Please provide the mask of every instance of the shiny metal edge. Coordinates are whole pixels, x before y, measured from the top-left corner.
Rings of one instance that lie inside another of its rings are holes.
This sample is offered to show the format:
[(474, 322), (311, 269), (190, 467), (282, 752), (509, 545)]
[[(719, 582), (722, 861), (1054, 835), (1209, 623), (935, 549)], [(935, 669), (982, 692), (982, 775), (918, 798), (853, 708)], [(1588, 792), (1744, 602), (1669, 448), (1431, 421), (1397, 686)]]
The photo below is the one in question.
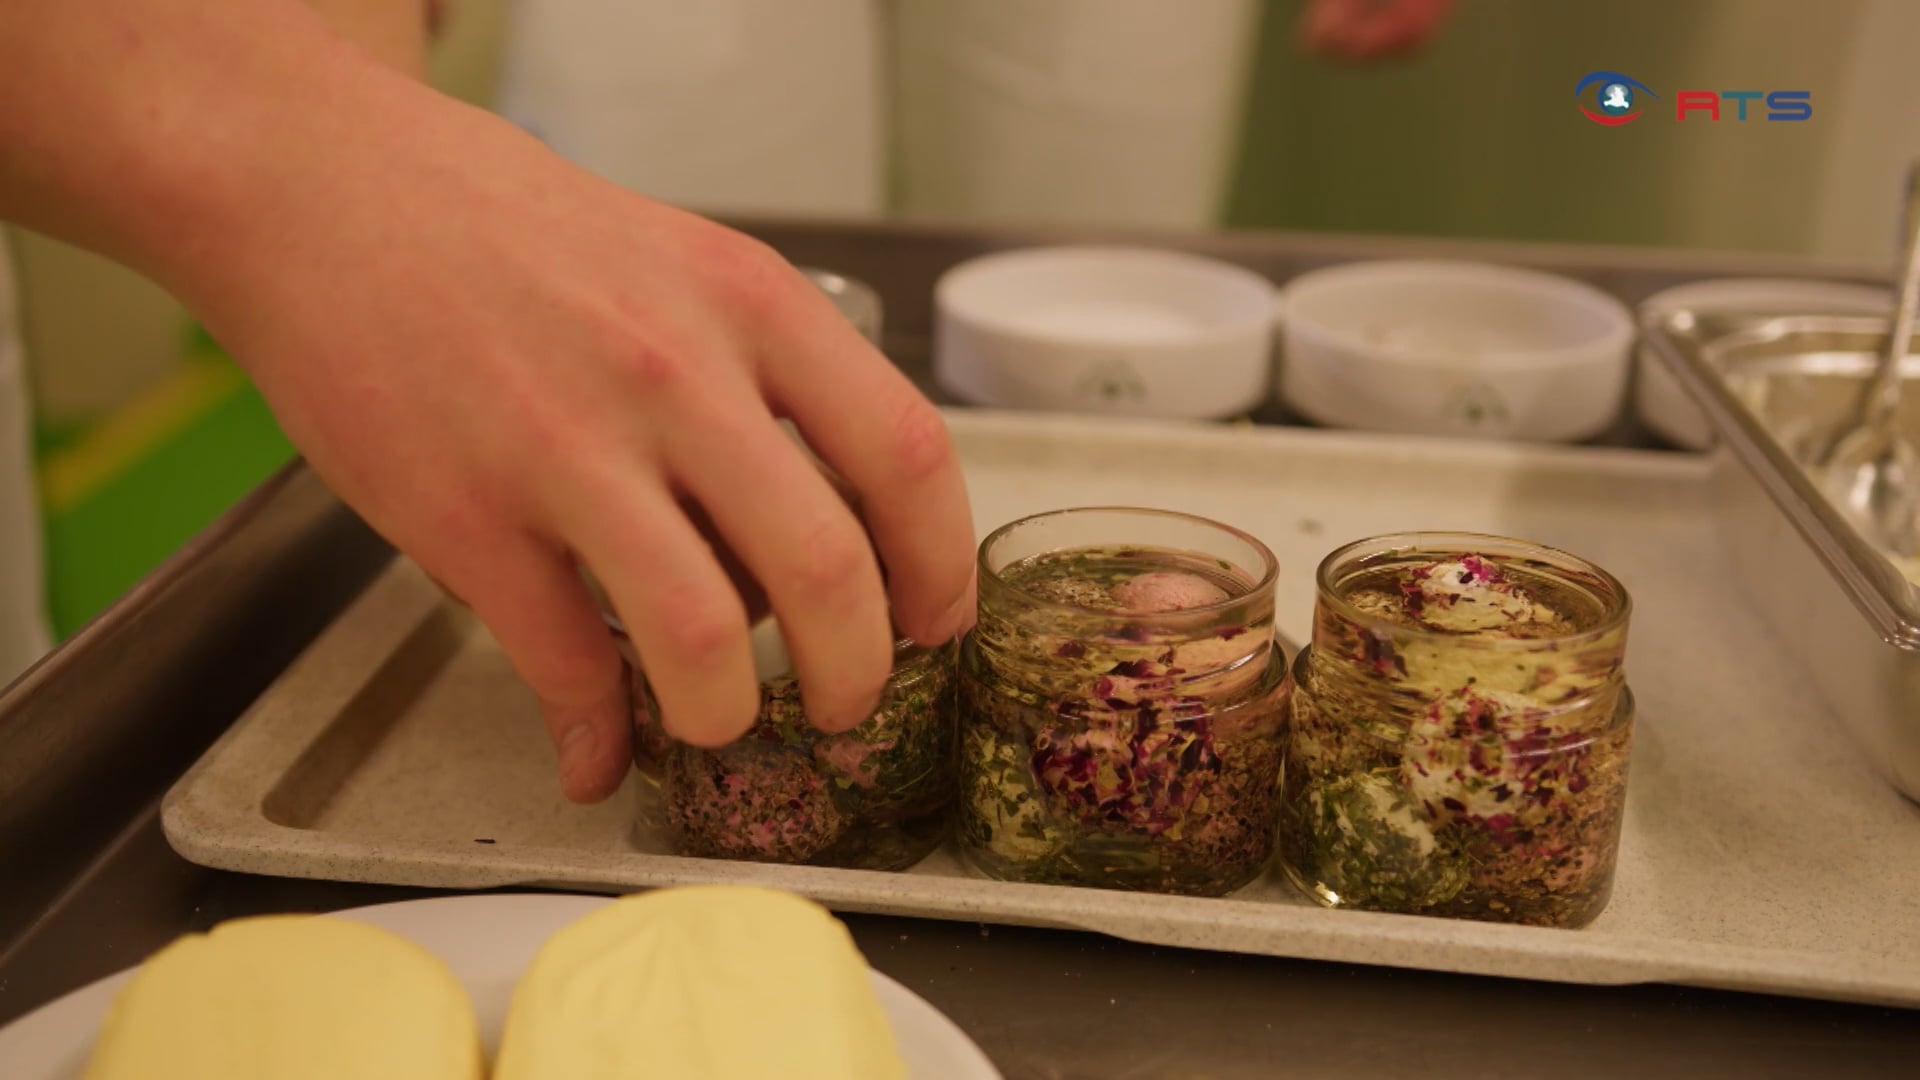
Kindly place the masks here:
[(242, 499), (104, 611), (0, 692), (0, 881), (0, 966), (86, 867), (128, 827), (374, 575), (394, 552), (297, 459)]
[(1799, 333), (1877, 334), (1883, 341), (1887, 332), (1885, 319), (1827, 316), (1772, 317), (1728, 315), (1705, 319), (1683, 310), (1646, 318), (1641, 329), (1646, 342), (1689, 393), (1730, 450), (1793, 525), (1883, 641), (1905, 651), (1920, 651), (1920, 604), (1910, 583), (1884, 555), (1853, 530), (1815, 487), (1795, 459), (1732, 392), (1715, 357), (1772, 344)]
[(258, 487), (248, 493), (163, 561), (114, 602), (5, 685), (0, 685), (0, 719), (6, 718), (44, 686), (59, 678), (66, 668), (85, 663), (87, 653), (117, 636), (122, 630), (136, 622), (156, 597), (188, 579), (197, 567), (244, 530), (291, 485), (303, 479), (307, 466), (299, 459), (280, 468)]
[[(986, 225), (978, 222), (930, 217), (907, 219), (823, 216), (796, 218), (742, 212), (719, 215), (720, 222), (771, 243), (782, 251), (821, 244), (841, 249), (905, 244), (982, 252), (1048, 244), (1137, 244), (1206, 252), (1248, 265), (1278, 261), (1313, 263), (1369, 258), (1454, 258), (1546, 267), (1563, 274), (1643, 275), (1698, 280), (1729, 276), (1824, 278), (1886, 284), (1886, 267), (1883, 261), (1801, 254), (1779, 254), (1746, 250), (1592, 244), (1364, 232), (1226, 227), (1204, 230), (1142, 226), (1035, 225)], [(846, 272), (836, 261), (828, 260), (835, 272)], [(814, 258), (811, 251), (795, 259)]]

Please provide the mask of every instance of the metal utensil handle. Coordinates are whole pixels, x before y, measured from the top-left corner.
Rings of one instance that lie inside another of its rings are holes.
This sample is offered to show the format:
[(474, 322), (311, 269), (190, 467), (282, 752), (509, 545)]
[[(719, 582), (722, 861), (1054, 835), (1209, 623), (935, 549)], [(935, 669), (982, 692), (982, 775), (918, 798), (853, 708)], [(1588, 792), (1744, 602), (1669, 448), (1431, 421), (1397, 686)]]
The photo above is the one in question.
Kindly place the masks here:
[(1916, 308), (1920, 306), (1920, 161), (1915, 161), (1908, 168), (1902, 219), (1901, 277), (1886, 359), (1877, 371), (1871, 388), (1866, 420), (1871, 428), (1890, 432), (1896, 420), (1900, 399), (1900, 375), (1916, 321)]

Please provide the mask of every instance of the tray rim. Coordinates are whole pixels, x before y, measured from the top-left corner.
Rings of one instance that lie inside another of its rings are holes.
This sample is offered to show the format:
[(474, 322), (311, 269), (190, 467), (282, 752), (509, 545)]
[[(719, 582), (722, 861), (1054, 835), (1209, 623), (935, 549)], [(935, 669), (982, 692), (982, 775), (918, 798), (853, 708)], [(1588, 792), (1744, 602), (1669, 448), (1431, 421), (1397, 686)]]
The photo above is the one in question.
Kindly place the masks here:
[(1650, 346), (1691, 395), (1729, 449), (1816, 554), (1843, 591), (1884, 642), (1907, 653), (1920, 652), (1920, 597), (1894, 566), (1843, 520), (1782, 445), (1733, 394), (1719, 368), (1720, 358), (1731, 352), (1767, 346), (1805, 334), (1855, 334), (1876, 336), (1882, 342), (1888, 335), (1885, 320), (1858, 316), (1741, 316), (1728, 313), (1712, 320), (1682, 309), (1648, 319), (1642, 330)]
[[(160, 810), (167, 841), (187, 860), (217, 869), (295, 877), (469, 890), (517, 887), (614, 892), (713, 881), (748, 882), (793, 890), (837, 910), (1087, 931), (1145, 944), (1593, 985), (1660, 982), (1920, 1009), (1920, 981), (1898, 964), (1808, 951), (1700, 942), (1681, 937), (1643, 934), (1597, 938), (1575, 931), (1322, 908), (1258, 900), (1178, 898), (1061, 886), (1025, 885), (968, 877), (785, 866), (634, 853), (596, 853), (561, 846), (509, 845), (533, 871), (475, 863), (472, 842), (382, 838), (375, 851), (345, 835), (277, 823), (264, 816), (262, 804), (286, 770), (239, 773), (234, 764), (278, 724), (299, 726), (294, 701), (318, 717), (332, 717), (308, 686), (321, 666), (355, 652), (381, 658), (447, 604), (435, 588), (419, 590), (409, 619), (395, 619), (383, 635), (361, 632), (353, 616), (414, 578), (431, 582), (404, 557), (385, 569), (166, 794)], [(1260, 431), (1254, 437), (1284, 445), (1298, 440), (1391, 459), (1425, 446), (1489, 463), (1522, 459), (1663, 482), (1707, 483), (1707, 462), (1632, 449), (1481, 444), (1442, 438), (1388, 438), (1356, 433)], [(1087, 426), (1117, 438), (1134, 439), (1142, 429), (1177, 442), (1218, 440), (1222, 432), (1215, 425), (1101, 420)], [(1274, 943), (1252, 947), (1174, 940), (1167, 930), (1217, 928), (1258, 921)], [(1008, 431), (1054, 439), (1064, 425), (1050, 417), (1046, 434), (1032, 432), (1030, 418), (971, 411), (960, 424), (976, 435)], [(1569, 975), (1560, 962), (1580, 955), (1604, 962), (1605, 976)], [(325, 718), (284, 751), (288, 766), (332, 725)], [(1378, 955), (1379, 945), (1419, 945), (1423, 962), (1412, 964)], [(263, 867), (261, 852), (301, 850), (299, 868)], [(894, 896), (878, 900), (862, 886), (883, 881)]]

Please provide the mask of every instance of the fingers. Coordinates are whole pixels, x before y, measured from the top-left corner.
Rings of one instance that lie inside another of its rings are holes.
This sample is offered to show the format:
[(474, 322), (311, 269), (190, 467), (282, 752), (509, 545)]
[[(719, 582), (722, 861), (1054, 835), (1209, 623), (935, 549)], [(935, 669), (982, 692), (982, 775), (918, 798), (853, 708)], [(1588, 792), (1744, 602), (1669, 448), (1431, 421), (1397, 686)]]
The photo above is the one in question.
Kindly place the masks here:
[[(898, 369), (861, 337), (817, 291), (795, 274), (796, 287), (768, 299), (777, 318), (766, 321), (767, 335), (759, 344), (761, 386), (777, 411), (793, 420), (810, 446), (850, 484), (885, 567), (894, 620), (905, 634), (924, 644), (941, 644), (968, 626), (973, 614), (972, 566), (975, 547), (972, 514), (960, 466), (941, 415)], [(783, 327), (776, 338), (770, 328)]]
[(1308, 48), (1323, 54), (1353, 60), (1376, 59), (1415, 50), (1430, 40), (1453, 7), (1453, 0), (1316, 0), (1301, 19), (1301, 38)]
[(784, 433), (747, 386), (731, 402), (718, 395), (684, 407), (678, 421), (703, 434), (701, 440), (671, 439), (664, 444), (671, 470), (703, 507), (768, 595), (792, 659), (810, 722), (829, 731), (847, 730), (870, 717), (891, 666), (893, 631), (877, 562), (859, 521), (831, 484)]
[(528, 538), (472, 547), (458, 557), (459, 570), (446, 576), (447, 587), (487, 625), (523, 680), (533, 689), (558, 756), (561, 785), (567, 799), (584, 803), (599, 802), (615, 792), (627, 773), (630, 756), (630, 708), (620, 657), (588, 591), (569, 560), (554, 549)]
[(773, 612), (766, 592), (752, 572), (721, 534), (709, 515), (698, 505), (682, 500), (681, 508), (702, 538), (710, 547), (741, 600), (750, 626)]
[[(680, 508), (712, 551), (742, 602), (750, 625), (773, 613), (764, 589), (721, 534), (708, 515), (696, 504), (684, 499), (680, 501)], [(589, 592), (594, 595), (596, 603), (609, 613), (613, 611), (610, 601), (595, 580), (588, 580)], [(462, 601), (447, 590), (452, 600)]]
[(566, 531), (610, 599), (644, 667), (666, 732), (691, 745), (706, 747), (725, 745), (748, 730), (758, 710), (759, 697), (749, 640), (746, 609), (713, 551), (659, 479), (629, 465), (595, 473), (581, 470), (586, 482)]

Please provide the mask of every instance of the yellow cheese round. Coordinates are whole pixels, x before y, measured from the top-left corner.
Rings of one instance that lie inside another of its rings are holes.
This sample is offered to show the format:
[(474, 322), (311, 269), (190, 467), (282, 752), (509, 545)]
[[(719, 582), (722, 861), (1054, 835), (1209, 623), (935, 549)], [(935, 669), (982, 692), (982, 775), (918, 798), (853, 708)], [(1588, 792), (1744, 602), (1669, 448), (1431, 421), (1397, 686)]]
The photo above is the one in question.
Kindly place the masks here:
[(515, 990), (494, 1075), (495, 1080), (887, 1080), (905, 1080), (906, 1072), (863, 958), (842, 923), (819, 905), (788, 893), (742, 886), (699, 886), (662, 890), (620, 899), (562, 929), (547, 942)]
[(479, 1080), (483, 1075), (482, 1051), (473, 1012), (464, 988), (443, 961), (425, 949), (384, 930), (346, 919), (295, 915), (239, 919), (175, 941), (146, 962), (118, 994), (101, 1029), (84, 1080)]

